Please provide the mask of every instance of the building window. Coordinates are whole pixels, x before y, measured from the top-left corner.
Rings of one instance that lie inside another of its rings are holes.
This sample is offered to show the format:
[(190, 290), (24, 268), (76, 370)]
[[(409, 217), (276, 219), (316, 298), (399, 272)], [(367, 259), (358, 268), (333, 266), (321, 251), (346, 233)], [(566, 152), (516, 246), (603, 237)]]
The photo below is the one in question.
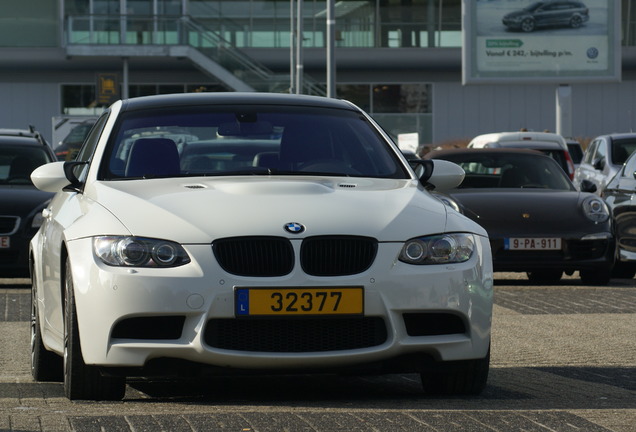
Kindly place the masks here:
[(62, 85), (61, 98), (62, 105), (61, 112), (66, 115), (97, 115), (102, 112), (103, 108), (96, 106), (96, 85)]
[[(61, 110), (62, 114), (69, 115), (99, 115), (105, 107), (97, 106), (96, 99), (96, 85), (62, 85), (61, 92), (61, 99), (62, 105)], [(220, 84), (213, 83), (211, 84), (139, 84), (129, 85), (129, 97), (135, 97), (162, 94), (193, 92), (219, 92), (228, 91), (228, 88)]]
[(366, 111), (397, 141), (400, 134), (417, 132), (420, 146), (432, 143), (432, 85), (425, 83), (414, 83), (412, 84), (343, 84), (337, 85), (337, 97), (350, 101)]

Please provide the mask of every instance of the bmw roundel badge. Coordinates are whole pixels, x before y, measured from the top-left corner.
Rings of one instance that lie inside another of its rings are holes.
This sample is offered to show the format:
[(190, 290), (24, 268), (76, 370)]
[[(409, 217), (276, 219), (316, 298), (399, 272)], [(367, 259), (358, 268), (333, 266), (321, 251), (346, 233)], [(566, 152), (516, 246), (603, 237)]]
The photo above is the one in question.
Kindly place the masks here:
[(294, 234), (299, 234), (305, 231), (305, 227), (302, 224), (294, 222), (291, 222), (284, 225), (284, 229), (288, 232)]

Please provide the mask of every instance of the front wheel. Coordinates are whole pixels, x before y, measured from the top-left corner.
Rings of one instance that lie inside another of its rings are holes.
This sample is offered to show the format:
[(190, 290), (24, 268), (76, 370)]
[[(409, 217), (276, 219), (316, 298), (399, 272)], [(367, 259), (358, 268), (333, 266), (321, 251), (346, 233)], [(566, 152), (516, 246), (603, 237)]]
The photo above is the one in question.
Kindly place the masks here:
[(617, 261), (614, 266), (611, 276), (615, 278), (632, 279), (636, 274), (636, 263), (630, 262)]
[(571, 18), (570, 23), (571, 28), (579, 28), (582, 24), (582, 19), (580, 16), (576, 15)]
[(611, 274), (611, 270), (607, 269), (589, 269), (587, 270), (580, 270), (579, 273), (582, 283), (586, 285), (597, 285), (606, 286), (610, 282)]
[(441, 362), (436, 364), (431, 368), (420, 373), (423, 388), (425, 393), (433, 395), (479, 395), (486, 387), (489, 370), (490, 354), (490, 348), (485, 358), (480, 359), (446, 362)]
[(561, 280), (563, 272), (560, 270), (539, 270), (537, 271), (527, 272), (527, 276), (530, 282), (534, 284), (545, 285), (553, 285), (557, 283)]
[(51, 381), (58, 382), (62, 381), (63, 375), (62, 373), (63, 369), (62, 358), (56, 354), (47, 350), (43, 343), (37, 305), (37, 290), (34, 281), (32, 287), (31, 330), (30, 340), (31, 344), (31, 372), (35, 381)]
[(530, 18), (525, 18), (521, 23), (521, 28), (523, 32), (531, 32), (535, 30), (535, 22), (534, 20)]
[(95, 366), (85, 365), (81, 349), (78, 323), (70, 262), (67, 258), (65, 269), (65, 285), (64, 308), (65, 317), (64, 334), (64, 390), (66, 397), (72, 400), (121, 400), (125, 393), (125, 378), (119, 377), (110, 377), (102, 376), (99, 369)]

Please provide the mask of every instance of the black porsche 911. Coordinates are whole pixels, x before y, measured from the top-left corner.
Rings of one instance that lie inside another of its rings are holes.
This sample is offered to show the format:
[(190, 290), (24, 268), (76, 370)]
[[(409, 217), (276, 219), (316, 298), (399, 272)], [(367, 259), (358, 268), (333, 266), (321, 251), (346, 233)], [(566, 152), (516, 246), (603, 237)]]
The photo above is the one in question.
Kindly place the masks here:
[(29, 242), (42, 223), (42, 211), (54, 194), (36, 189), (30, 178), (31, 172), (40, 165), (55, 161), (55, 156), (50, 146), (35, 132), (26, 130), (22, 132), (15, 130), (0, 130), (0, 277), (29, 277), (29, 263), (28, 258)]
[(616, 253), (616, 245), (610, 213), (604, 201), (592, 193), (577, 191), (567, 176), (554, 160), (538, 152), (527, 150), (493, 149), (453, 149), (434, 151), (426, 155), (426, 159), (443, 159), (456, 163), (465, 170), (465, 178), (461, 185), (448, 193), (464, 214), (480, 224), (489, 234), (495, 271), (527, 272), (530, 281), (543, 284), (554, 283), (560, 280), (564, 272), (571, 275), (577, 270), (584, 284), (606, 285), (609, 281)]

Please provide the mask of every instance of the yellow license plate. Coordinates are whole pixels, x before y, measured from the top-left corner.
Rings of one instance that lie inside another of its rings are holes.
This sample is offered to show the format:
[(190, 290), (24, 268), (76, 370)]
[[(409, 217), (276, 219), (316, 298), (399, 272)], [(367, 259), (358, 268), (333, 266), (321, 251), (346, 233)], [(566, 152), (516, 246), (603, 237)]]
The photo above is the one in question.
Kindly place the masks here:
[(269, 316), (292, 315), (300, 316), (321, 315), (358, 315), (363, 313), (363, 287), (303, 287), (281, 288), (242, 287), (235, 289), (235, 310), (236, 316)]

